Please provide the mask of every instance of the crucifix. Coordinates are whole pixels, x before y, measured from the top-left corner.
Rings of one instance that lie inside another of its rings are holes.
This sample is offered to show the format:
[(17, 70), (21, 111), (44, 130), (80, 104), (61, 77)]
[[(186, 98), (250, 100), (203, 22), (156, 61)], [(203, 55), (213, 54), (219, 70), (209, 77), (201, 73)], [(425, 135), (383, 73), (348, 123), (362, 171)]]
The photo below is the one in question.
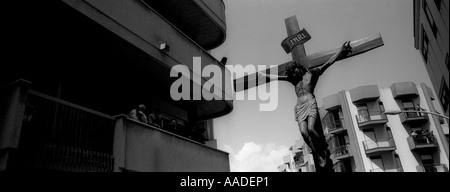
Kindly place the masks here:
[[(298, 123), (301, 134), (306, 144), (310, 147), (312, 151), (317, 172), (332, 172), (332, 163), (329, 157), (330, 153), (327, 148), (327, 144), (324, 137), (314, 93), (314, 89), (321, 74), (331, 65), (337, 61), (353, 56), (357, 55), (384, 45), (381, 35), (366, 38), (351, 42), (347, 42), (341, 47), (327, 51), (316, 53), (311, 55), (307, 55), (303, 44), (311, 38), (305, 29), (301, 31), (295, 15), (284, 20), (288, 36), (281, 44), (286, 53), (291, 53), (293, 60), (277, 66), (278, 70), (278, 74), (268, 74), (271, 70), (269, 69), (245, 76), (234, 80), (235, 87), (235, 91), (241, 91), (251, 87), (260, 85), (271, 80), (285, 80), (293, 84), (298, 98), (295, 108), (295, 119)], [(243, 82), (245, 86), (237, 86), (238, 84), (242, 85)]]
[[(332, 57), (335, 53), (339, 51), (340, 47), (338, 47), (325, 51), (318, 52), (307, 56), (303, 44), (301, 44), (294, 47), (292, 51), (292, 55), (293, 61), (286, 62), (276, 66), (279, 75), (284, 75), (286, 71), (287, 66), (294, 61), (299, 61), (303, 59), (309, 59), (309, 64), (308, 68), (311, 69), (322, 65)], [(352, 52), (345, 56), (339, 58), (338, 57), (336, 61), (355, 56), (366, 52), (384, 45), (384, 43), (380, 34), (373, 36), (364, 38), (350, 42), (350, 46), (352, 47)], [(234, 79), (234, 88), (236, 92), (242, 91), (265, 83), (262, 79), (257, 79), (257, 74), (253, 73), (246, 76)], [(288, 37), (301, 31), (296, 18), (296, 17), (292, 16), (285, 20)], [(270, 69), (263, 71), (264, 72), (269, 73)], [(244, 85), (242, 86), (236, 86), (238, 85)]]

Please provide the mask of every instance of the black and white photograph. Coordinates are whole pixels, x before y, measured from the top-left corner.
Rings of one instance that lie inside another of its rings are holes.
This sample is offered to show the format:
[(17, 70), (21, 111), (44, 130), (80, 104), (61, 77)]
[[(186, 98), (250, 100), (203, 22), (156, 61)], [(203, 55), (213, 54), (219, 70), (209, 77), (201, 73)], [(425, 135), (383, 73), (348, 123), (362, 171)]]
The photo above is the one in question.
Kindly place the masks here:
[(277, 191), (277, 186), (283, 185), (283, 178), (340, 177), (340, 172), (369, 175), (394, 175), (400, 172), (449, 172), (449, 0), (47, 0), (43, 1), (7, 1), (3, 3), (2, 32), (2, 63), (0, 67), (0, 173), (106, 172), (149, 173), (157, 185), (159, 172), (164, 172), (162, 179), (177, 187), (175, 191), (225, 190), (236, 191), (236, 187), (242, 191)]

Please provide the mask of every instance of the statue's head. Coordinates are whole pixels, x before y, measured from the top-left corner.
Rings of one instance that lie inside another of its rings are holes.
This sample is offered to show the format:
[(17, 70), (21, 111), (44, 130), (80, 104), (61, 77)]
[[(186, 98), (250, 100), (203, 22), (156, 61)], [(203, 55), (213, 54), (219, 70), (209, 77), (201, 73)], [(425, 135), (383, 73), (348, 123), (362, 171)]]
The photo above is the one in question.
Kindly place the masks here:
[(303, 79), (303, 76), (306, 71), (306, 68), (305, 68), (301, 65), (295, 62), (293, 62), (286, 66), (286, 71), (285, 75), (287, 76), (288, 81), (293, 83), (295, 84)]

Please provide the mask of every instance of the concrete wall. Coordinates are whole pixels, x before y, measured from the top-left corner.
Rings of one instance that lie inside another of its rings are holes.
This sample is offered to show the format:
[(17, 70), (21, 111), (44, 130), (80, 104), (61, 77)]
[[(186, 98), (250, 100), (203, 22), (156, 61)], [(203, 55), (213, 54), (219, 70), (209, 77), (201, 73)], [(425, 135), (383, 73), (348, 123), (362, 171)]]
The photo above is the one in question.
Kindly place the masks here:
[(0, 171), (6, 170), (9, 166), (13, 153), (18, 149), (23, 119), (25, 112), (25, 104), (28, 92), (28, 89), (31, 82), (26, 81), (21, 79), (8, 85), (1, 87), (2, 93), (0, 96), (0, 151)]
[(131, 171), (148, 172), (226, 172), (230, 171), (229, 158), (228, 153), (212, 148), (206, 146), (196, 142), (138, 122), (130, 120), (125, 116), (121, 115), (116, 118), (114, 145), (114, 171), (120, 171), (123, 169)]
[[(423, 36), (422, 31), (425, 31), (429, 39), (428, 60), (423, 62), (424, 63), (429, 75), (435, 91), (440, 94), (442, 86), (444, 80), (448, 86), (450, 86), (449, 75), (449, 70), (445, 63), (445, 59), (449, 52), (449, 15), (449, 1), (441, 1), (441, 10), (438, 10), (434, 1), (426, 0), (431, 13), (431, 15), (436, 25), (438, 31), (436, 37), (434, 35), (423, 8), (423, 0), (416, 0), (414, 3), (416, 13), (419, 17), (415, 24), (415, 35), (419, 35), (415, 39), (416, 49), (421, 51), (417, 54), (421, 54), (423, 41)], [(444, 115), (449, 116), (450, 108)], [(439, 95), (437, 95), (437, 99), (439, 100)]]
[[(375, 134), (378, 140), (383, 140), (388, 138), (386, 127), (390, 127), (395, 143), (397, 148), (394, 153), (385, 153), (381, 154), (384, 164), (386, 170), (392, 169), (396, 166), (394, 154), (398, 154), (404, 171), (407, 172), (417, 172), (417, 166), (421, 164), (420, 158), (417, 153), (411, 151), (408, 145), (407, 140), (411, 133), (410, 128), (408, 125), (402, 123), (398, 115), (387, 115), (388, 122), (384, 125), (379, 125), (380, 127), (374, 127)], [(366, 137), (364, 133), (359, 128), (354, 117), (357, 113), (357, 109), (354, 104), (350, 103), (349, 109), (350, 108), (355, 126), (350, 128), (355, 130), (358, 145), (360, 145), (360, 150), (366, 171), (373, 169), (371, 160), (365, 153), (364, 147), (362, 144)], [(380, 88), (380, 101), (383, 102), (386, 111), (397, 110), (400, 108), (401, 103), (394, 99), (392, 92), (390, 88)], [(427, 103), (423, 89), (419, 85), (415, 85), (418, 91), (419, 96), (413, 99), (415, 103), (420, 103), (421, 107), (428, 111), (430, 110), (430, 106)], [(433, 157), (437, 163), (440, 163), (448, 165), (448, 159), (442, 147), (439, 147), (438, 151), (434, 153)], [(445, 141), (437, 135), (437, 129), (438, 125), (433, 121), (431, 116), (429, 116), (429, 122), (424, 125), (424, 130), (428, 128), (435, 133), (436, 138), (438, 138), (439, 146)], [(348, 90), (346, 93), (349, 98), (350, 96)], [(378, 105), (377, 101), (372, 105)], [(446, 123), (442, 126), (448, 126)], [(369, 104), (369, 109), (371, 108)]]
[[(438, 147), (439, 145), (437, 152), (432, 155), (434, 155), (433, 157), (437, 164), (438, 163), (446, 164), (447, 168), (449, 166), (448, 149), (448, 143), (446, 139), (442, 137), (439, 136), (439, 132), (443, 132), (442, 127), (443, 127), (439, 122), (438, 117), (437, 117), (433, 115), (428, 115), (429, 119), (429, 128), (430, 132), (433, 131), (433, 132), (436, 137), (438, 141)], [(422, 101), (420, 102), (425, 104), (423, 108), (427, 111), (437, 111), (441, 113), (442, 115), (442, 111), (438, 110), (435, 109), (438, 108), (434, 106), (432, 101), (431, 100), (431, 99), (425, 96), (430, 95), (431, 91), (431, 89), (424, 84), (422, 83), (419, 87), (421, 91), (419, 92), (421, 100)], [(447, 151), (445, 151), (444, 144), (445, 141), (446, 143)], [(445, 126), (448, 127), (448, 121), (445, 121)]]
[(194, 0), (204, 11), (208, 13), (210, 17), (214, 19), (214, 21), (218, 24), (224, 29), (226, 29), (226, 24), (225, 9), (225, 5), (223, 1), (224, 0), (214, 0), (216, 1), (208, 0)]
[[(151, 56), (161, 64), (169, 69), (176, 65), (181, 64), (187, 66), (190, 71), (191, 79), (198, 78), (201, 83), (194, 83), (194, 89), (193, 93), (197, 93), (195, 88), (205, 84), (212, 85), (208, 80), (212, 77), (202, 77), (202, 69), (208, 65), (214, 65), (219, 67), (222, 73), (222, 84), (220, 93), (210, 93), (209, 90), (203, 93), (212, 95), (216, 94), (223, 98), (228, 99), (212, 102), (208, 102), (198, 106), (200, 116), (212, 118), (223, 115), (231, 111), (233, 96), (231, 90), (231, 74), (223, 65), (205, 50), (151, 9), (138, 1), (121, 1), (99, 0), (62, 0), (66, 3), (111, 31)], [(194, 62), (193, 57), (201, 57), (201, 67), (194, 69)], [(159, 47), (161, 43), (165, 43), (170, 46), (170, 51), (161, 51)], [(230, 90), (226, 93), (225, 89)]]

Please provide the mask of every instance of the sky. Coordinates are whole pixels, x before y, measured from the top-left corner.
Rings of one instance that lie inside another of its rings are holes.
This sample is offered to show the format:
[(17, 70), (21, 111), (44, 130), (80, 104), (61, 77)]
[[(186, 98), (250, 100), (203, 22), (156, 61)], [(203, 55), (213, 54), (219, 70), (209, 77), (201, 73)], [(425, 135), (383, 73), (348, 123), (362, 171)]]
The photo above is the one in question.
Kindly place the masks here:
[[(300, 28), (305, 28), (312, 37), (304, 46), (308, 55), (314, 53), (327, 50), (341, 46), (346, 41), (352, 41), (371, 36), (381, 34), (385, 45), (360, 55), (337, 62), (333, 65), (321, 76), (315, 90), (318, 106), (322, 105), (322, 98), (336, 93), (343, 90), (349, 90), (359, 86), (376, 84), (380, 87), (388, 87), (395, 82), (411, 81), (417, 84), (424, 83), (432, 87), (419, 51), (414, 48), (413, 23), (413, 0), (407, 0), (228, 0), (224, 0), (226, 8), (227, 38), (223, 44), (210, 53), (217, 58), (228, 57), (227, 65), (278, 65), (292, 60), (291, 55), (285, 53), (280, 44), (287, 35), (284, 19), (296, 15)], [(259, 111), (259, 105), (268, 101), (234, 100), (234, 110), (229, 114), (213, 120), (215, 136), (218, 142), (218, 148), (230, 153), (230, 165), (231, 171), (258, 172), (268, 172), (277, 171), (277, 167), (282, 164), (283, 157), (289, 153), (288, 149), (301, 137), (294, 115), (294, 107), (297, 99), (292, 84), (285, 82), (270, 82), (278, 84), (278, 106), (275, 111), (265, 112)]]

